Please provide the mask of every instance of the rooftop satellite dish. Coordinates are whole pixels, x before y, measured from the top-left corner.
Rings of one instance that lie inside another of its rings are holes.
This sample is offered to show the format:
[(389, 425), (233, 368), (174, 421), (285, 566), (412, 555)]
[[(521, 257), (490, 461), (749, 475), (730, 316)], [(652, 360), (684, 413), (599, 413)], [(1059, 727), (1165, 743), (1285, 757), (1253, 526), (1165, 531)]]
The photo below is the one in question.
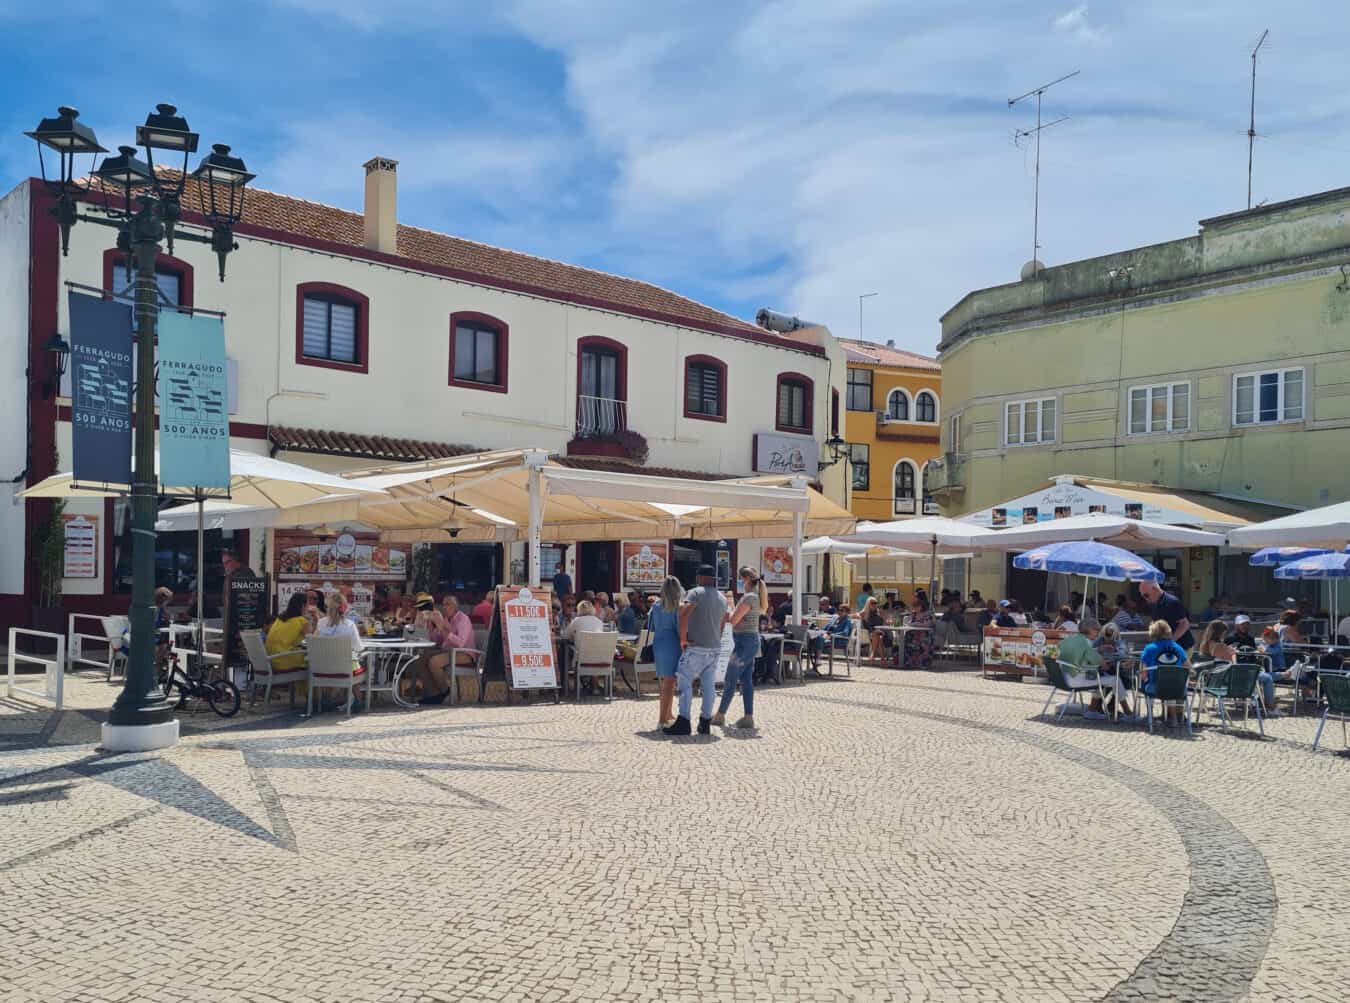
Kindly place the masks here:
[(1021, 280), (1028, 280), (1034, 278), (1045, 269), (1044, 263), (1037, 259), (1034, 259), (1027, 262), (1021, 267), (1020, 274)]

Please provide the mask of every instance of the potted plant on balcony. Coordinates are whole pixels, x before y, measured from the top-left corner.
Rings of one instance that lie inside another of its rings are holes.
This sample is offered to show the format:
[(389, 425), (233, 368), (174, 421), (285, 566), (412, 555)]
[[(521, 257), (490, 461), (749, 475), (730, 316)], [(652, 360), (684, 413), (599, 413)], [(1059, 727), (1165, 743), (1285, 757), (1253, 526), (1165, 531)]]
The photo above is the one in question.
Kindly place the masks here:
[(645, 437), (640, 433), (630, 429), (620, 429), (614, 431), (575, 437), (567, 443), (567, 455), (588, 455), (626, 458), (638, 464), (645, 464), (649, 455), (649, 446)]
[(38, 603), (31, 608), (31, 622), (34, 629), (64, 634), (66, 625), (64, 611), (59, 604), (64, 567), (65, 533), (62, 515), (66, 503), (62, 499), (48, 504), (48, 517), (33, 528), (30, 541), (30, 554), (38, 591)]

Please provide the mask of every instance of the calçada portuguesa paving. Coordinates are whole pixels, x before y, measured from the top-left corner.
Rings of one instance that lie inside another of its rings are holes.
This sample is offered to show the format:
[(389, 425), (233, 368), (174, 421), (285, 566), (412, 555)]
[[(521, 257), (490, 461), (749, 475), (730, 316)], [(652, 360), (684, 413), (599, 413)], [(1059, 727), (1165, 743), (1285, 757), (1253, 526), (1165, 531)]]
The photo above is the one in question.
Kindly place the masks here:
[[(1350, 999), (1350, 857), (1344, 851), (1350, 763), (1326, 750), (1311, 754), (1312, 716), (1270, 722), (1266, 742), (1205, 727), (1192, 739), (1094, 723), (1041, 720), (1044, 686), (987, 681), (969, 672), (896, 672), (865, 668), (848, 679), (758, 691), (760, 731), (668, 740), (653, 736), (656, 699), (448, 707), (300, 721), (280, 710), (218, 722), (207, 713), (184, 716), (185, 740), (165, 754), (102, 756), (92, 743), (113, 690), (91, 677), (68, 676), (68, 709), (57, 716), (0, 701), (0, 926), (0, 1000), (27, 1001), (878, 1000), (1326, 1000)], [(1323, 741), (1339, 750), (1341, 728), (1331, 724)]]

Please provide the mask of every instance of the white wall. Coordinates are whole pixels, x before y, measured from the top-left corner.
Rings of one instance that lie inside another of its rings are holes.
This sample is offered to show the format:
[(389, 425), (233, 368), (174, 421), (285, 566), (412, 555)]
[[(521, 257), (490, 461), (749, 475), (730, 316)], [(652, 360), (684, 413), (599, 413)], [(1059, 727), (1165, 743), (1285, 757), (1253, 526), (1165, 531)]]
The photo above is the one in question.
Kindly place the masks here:
[(15, 500), (14, 493), (25, 485), (22, 480), (16, 483), (11, 480), (26, 470), (28, 429), (26, 375), (28, 364), (28, 351), (30, 200), (27, 181), (0, 200), (0, 428), (6, 431), (0, 438), (0, 538), (6, 558), (0, 562), (0, 594), (23, 594), (27, 539), (24, 504)]
[[(561, 452), (573, 434), (578, 339), (596, 334), (628, 345), (628, 424), (649, 441), (649, 464), (726, 473), (750, 473), (753, 434), (773, 430), (777, 374), (796, 371), (814, 379), (816, 439), (829, 436), (830, 380), (843, 392), (844, 366), (797, 350), (789, 341), (778, 347), (492, 289), (356, 259), (240, 237), (240, 250), (228, 257), (226, 282), (217, 281), (215, 256), (205, 246), (180, 241), (174, 253), (194, 266), (195, 306), (226, 311), (227, 351), (239, 364), (239, 408), (234, 420), (449, 442), (487, 448), (538, 446)], [(296, 285), (314, 280), (353, 288), (370, 298), (369, 373), (361, 374), (296, 364), (294, 349)], [(447, 386), (450, 313), (468, 309), (497, 317), (509, 326), (509, 394)], [(702, 353), (721, 359), (728, 367), (728, 422), (720, 423), (683, 418), (683, 358)], [(62, 277), (99, 285), (108, 230), (77, 225)], [(323, 394), (323, 399), (268, 398), (281, 389)], [(67, 329), (65, 302), (61, 303), (61, 325)]]

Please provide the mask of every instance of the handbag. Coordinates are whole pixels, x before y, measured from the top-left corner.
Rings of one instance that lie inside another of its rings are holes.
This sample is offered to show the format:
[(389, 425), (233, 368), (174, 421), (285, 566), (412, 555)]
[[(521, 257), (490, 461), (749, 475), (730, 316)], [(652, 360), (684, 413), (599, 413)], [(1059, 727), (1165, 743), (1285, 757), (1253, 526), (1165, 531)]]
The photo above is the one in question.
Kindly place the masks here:
[(652, 643), (647, 643), (640, 651), (638, 661), (645, 663), (654, 663), (654, 647)]

